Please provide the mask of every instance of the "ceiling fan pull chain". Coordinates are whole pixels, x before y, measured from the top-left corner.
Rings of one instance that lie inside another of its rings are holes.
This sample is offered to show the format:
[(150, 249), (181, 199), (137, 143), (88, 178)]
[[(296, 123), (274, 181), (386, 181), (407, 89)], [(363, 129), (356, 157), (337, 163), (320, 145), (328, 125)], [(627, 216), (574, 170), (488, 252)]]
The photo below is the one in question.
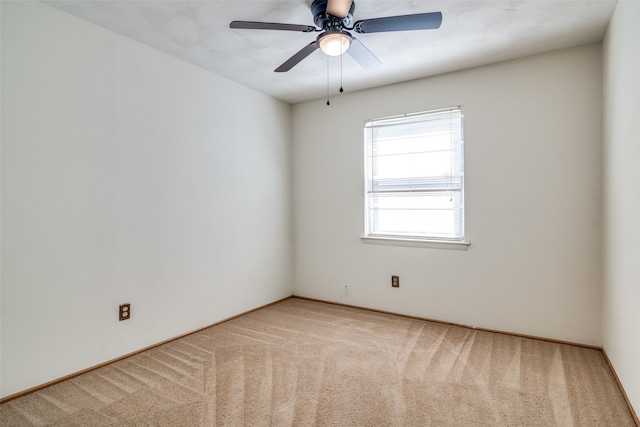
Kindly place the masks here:
[(327, 54), (326, 58), (327, 56), (327, 100), (326, 105), (329, 106), (330, 104), (330, 94), (329, 85), (330, 81), (329, 76), (329, 57)]
[(343, 54), (341, 55), (340, 56), (340, 87), (339, 92), (342, 93), (344, 92), (343, 85), (343, 58), (344, 54)]

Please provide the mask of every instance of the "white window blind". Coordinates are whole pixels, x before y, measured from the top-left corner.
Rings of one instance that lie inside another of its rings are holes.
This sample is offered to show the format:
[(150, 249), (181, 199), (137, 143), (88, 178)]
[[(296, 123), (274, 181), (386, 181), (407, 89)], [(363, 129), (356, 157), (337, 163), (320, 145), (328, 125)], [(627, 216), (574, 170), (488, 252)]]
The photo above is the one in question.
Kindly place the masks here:
[(463, 241), (464, 234), (463, 115), (460, 107), (370, 120), (365, 125), (365, 180), (366, 184), (365, 205), (365, 237), (391, 237)]

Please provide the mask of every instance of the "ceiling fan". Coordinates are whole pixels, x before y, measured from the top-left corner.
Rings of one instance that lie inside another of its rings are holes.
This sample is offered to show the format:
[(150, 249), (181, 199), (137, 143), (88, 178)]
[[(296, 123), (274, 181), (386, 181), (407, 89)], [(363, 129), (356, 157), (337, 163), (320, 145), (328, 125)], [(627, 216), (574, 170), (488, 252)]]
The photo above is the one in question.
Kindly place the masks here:
[(326, 54), (330, 56), (339, 56), (346, 52), (360, 64), (364, 69), (374, 69), (383, 63), (363, 44), (349, 33), (350, 30), (360, 34), (399, 31), (435, 29), (440, 27), (442, 20), (442, 14), (437, 12), (385, 17), (360, 20), (356, 22), (350, 27), (355, 9), (355, 2), (351, 0), (314, 0), (311, 5), (311, 10), (316, 26), (291, 24), (248, 21), (234, 21), (229, 24), (231, 29), (245, 29), (278, 30), (304, 32), (321, 32), (316, 39), (307, 45), (278, 67), (275, 72), (287, 72), (312, 53), (319, 48)]

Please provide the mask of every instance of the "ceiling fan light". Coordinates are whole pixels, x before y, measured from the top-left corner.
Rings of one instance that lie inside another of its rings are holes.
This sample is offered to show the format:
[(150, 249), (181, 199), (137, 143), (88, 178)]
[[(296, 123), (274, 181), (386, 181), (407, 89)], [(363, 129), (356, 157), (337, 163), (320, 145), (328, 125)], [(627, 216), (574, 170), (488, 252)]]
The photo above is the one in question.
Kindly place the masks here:
[(339, 56), (346, 52), (350, 45), (351, 41), (351, 37), (347, 33), (341, 32), (330, 32), (321, 36), (318, 41), (319, 46), (322, 51), (326, 54), (330, 56)]

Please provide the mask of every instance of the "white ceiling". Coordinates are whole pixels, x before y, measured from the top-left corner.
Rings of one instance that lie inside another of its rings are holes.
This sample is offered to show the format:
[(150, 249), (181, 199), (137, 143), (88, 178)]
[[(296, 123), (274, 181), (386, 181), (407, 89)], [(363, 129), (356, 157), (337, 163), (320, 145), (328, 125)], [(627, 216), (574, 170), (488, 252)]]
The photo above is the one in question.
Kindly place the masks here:
[[(340, 58), (327, 58), (319, 49), (288, 72), (276, 74), (273, 70), (315, 38), (318, 33), (300, 33), (287, 31), (245, 30), (229, 29), (231, 20), (262, 21), (314, 25), (310, 9), (311, 0), (159, 1), (51, 0), (46, 3), (259, 91), (290, 103), (322, 98), (327, 95), (327, 71), (329, 66), (330, 92), (336, 94), (340, 85)], [(464, 69), (574, 46), (601, 41), (615, 6), (616, 0), (558, 0), (490, 1), (481, 0), (409, 1), (356, 0), (354, 21), (370, 18), (439, 11), (443, 14), (442, 26), (437, 30), (363, 34), (356, 35), (384, 64), (374, 71), (363, 70), (348, 54), (342, 58), (342, 75), (344, 90), (348, 92)]]

